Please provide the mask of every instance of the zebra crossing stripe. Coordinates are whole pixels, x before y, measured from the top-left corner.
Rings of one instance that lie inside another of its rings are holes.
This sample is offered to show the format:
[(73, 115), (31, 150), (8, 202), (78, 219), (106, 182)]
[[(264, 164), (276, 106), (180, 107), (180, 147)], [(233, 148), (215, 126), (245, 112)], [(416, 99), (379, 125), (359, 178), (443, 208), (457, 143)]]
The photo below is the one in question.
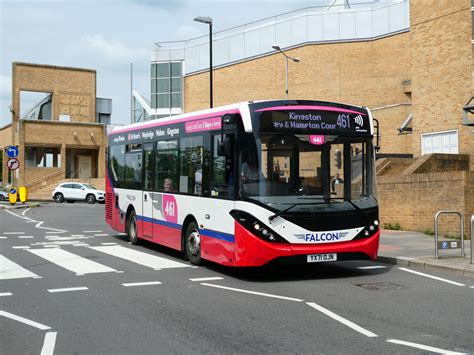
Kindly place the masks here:
[(89, 247), (91, 249), (133, 262), (134, 263), (148, 267), (156, 270), (158, 269), (175, 268), (190, 267), (190, 265), (173, 261), (168, 259), (142, 252), (133, 249), (127, 248), (120, 246), (99, 246), (97, 247)]
[(0, 280), (12, 279), (25, 278), (39, 278), (39, 276), (22, 267), (14, 262), (8, 259), (2, 255), (0, 255)]
[(61, 267), (76, 273), (77, 274), (104, 273), (107, 272), (116, 272), (116, 270), (107, 266), (103, 265), (80, 256), (69, 252), (62, 249), (55, 248), (53, 249), (29, 249), (28, 251)]

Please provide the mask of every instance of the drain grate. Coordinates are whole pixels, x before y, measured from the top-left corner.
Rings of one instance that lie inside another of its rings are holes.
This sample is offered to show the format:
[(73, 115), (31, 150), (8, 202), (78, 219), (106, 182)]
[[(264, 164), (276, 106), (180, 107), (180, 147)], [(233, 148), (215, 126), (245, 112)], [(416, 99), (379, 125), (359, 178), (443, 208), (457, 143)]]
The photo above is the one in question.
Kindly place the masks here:
[(374, 291), (378, 291), (382, 290), (383, 291), (388, 290), (392, 290), (405, 289), (409, 287), (388, 282), (381, 282), (379, 283), (371, 283), (355, 284), (355, 287), (356, 286), (370, 290)]

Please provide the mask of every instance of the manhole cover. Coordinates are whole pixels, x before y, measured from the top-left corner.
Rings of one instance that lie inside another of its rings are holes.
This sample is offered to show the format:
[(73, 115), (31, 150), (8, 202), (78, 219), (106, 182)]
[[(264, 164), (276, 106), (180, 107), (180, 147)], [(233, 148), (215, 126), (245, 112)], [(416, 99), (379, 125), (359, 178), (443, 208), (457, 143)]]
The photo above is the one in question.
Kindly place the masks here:
[(390, 290), (405, 289), (408, 287), (388, 282), (381, 282), (379, 283), (371, 283), (355, 284), (356, 286), (370, 290), (376, 291), (383, 290)]

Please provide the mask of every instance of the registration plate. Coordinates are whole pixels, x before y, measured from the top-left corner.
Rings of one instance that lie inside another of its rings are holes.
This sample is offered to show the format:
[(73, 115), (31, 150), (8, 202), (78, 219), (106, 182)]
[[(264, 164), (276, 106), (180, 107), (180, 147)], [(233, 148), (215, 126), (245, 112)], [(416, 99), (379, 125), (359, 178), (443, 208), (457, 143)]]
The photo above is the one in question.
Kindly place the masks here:
[(307, 261), (308, 263), (319, 262), (326, 262), (337, 261), (337, 254), (335, 253), (331, 253), (327, 254), (317, 254), (307, 255)]

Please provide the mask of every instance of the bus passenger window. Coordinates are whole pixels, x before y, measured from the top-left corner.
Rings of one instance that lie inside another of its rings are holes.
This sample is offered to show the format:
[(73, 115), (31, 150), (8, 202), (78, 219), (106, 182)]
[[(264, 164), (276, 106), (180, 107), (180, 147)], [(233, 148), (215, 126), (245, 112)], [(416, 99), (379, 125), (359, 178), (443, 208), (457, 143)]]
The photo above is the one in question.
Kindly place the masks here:
[(180, 139), (180, 159), (179, 178), (177, 182), (179, 185), (178, 191), (184, 193), (202, 196), (206, 188), (206, 180), (205, 178), (207, 162), (205, 160), (206, 153), (203, 144), (203, 136), (195, 136), (193, 137), (188, 137)]
[(210, 192), (211, 196), (218, 197), (233, 197), (233, 188), (234, 184), (233, 173), (233, 158), (231, 157), (220, 156), (218, 153), (218, 145), (220, 141), (220, 135), (213, 136), (212, 161), (212, 171), (210, 185)]

